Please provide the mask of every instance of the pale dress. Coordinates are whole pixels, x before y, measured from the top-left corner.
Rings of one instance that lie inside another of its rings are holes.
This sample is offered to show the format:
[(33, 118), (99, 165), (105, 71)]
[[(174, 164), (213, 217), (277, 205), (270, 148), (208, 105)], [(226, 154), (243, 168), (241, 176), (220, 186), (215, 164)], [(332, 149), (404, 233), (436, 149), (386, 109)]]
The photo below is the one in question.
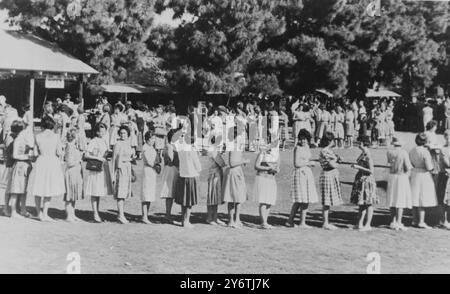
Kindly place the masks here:
[(408, 171), (412, 169), (412, 166), (408, 154), (405, 150), (396, 148), (387, 152), (387, 160), (390, 167), (387, 186), (387, 201), (388, 207), (401, 208), (412, 208), (412, 195)]
[(49, 197), (62, 196), (66, 193), (64, 175), (62, 165), (62, 163), (58, 157), (58, 155), (62, 155), (62, 150), (61, 143), (57, 134), (50, 130), (46, 130), (40, 134), (36, 135), (36, 145), (38, 153), (38, 157), (30, 175), (28, 189), (28, 194), (34, 196)]
[(423, 146), (417, 146), (411, 150), (409, 154), (410, 160), (413, 167), (410, 180), (411, 184), (412, 196), (412, 205), (415, 207), (432, 207), (437, 205), (437, 199), (434, 182), (430, 170), (433, 170), (433, 165), (431, 155), (429, 151)]
[(156, 199), (157, 174), (153, 167), (157, 160), (157, 153), (155, 149), (147, 144), (144, 144), (142, 153), (144, 166), (143, 169), (143, 176), (141, 188), (141, 202), (154, 202)]
[(82, 167), (81, 162), (82, 156), (80, 151), (75, 144), (71, 143), (66, 144), (64, 159), (65, 165), (65, 173), (66, 193), (64, 199), (66, 201), (75, 201), (80, 200), (84, 198), (83, 191), (83, 186)]
[[(230, 203), (244, 203), (247, 199), (247, 192), (245, 179), (243, 170), (241, 165), (233, 167), (230, 167), (225, 171), (224, 178), (223, 195), (224, 193), (224, 201)], [(236, 151), (232, 152), (239, 152), (242, 158), (242, 152)]]
[[(319, 199), (315, 183), (313, 172), (309, 166), (304, 166), (296, 169), (292, 173), (292, 178), (290, 188), (290, 195), (294, 203), (317, 203)], [(303, 147), (297, 146), (294, 152), (300, 154), (300, 158), (301, 164), (307, 164), (311, 158), (311, 154), (310, 150), (308, 146)]]
[[(86, 170), (86, 175), (84, 181), (84, 191), (85, 195), (97, 197), (103, 197), (108, 196), (113, 194), (113, 190), (112, 181), (109, 164), (106, 160), (103, 164), (103, 168), (102, 171), (94, 171)], [(89, 155), (94, 156), (103, 157), (108, 150), (108, 142), (103, 138), (94, 137), (89, 143), (86, 151)]]
[[(257, 200), (261, 204), (271, 205), (275, 205), (277, 197), (277, 185), (275, 175), (270, 173), (266, 171), (257, 171), (257, 175), (256, 175), (254, 184), (253, 195)], [(264, 153), (262, 156), (261, 165), (266, 166), (271, 166), (277, 164), (276, 158), (272, 158), (269, 154)]]
[(119, 139), (114, 146), (113, 155), (113, 168), (115, 175), (115, 186), (114, 193), (115, 199), (127, 199), (132, 197), (132, 169), (131, 162), (133, 151), (129, 140), (124, 141)]
[(176, 185), (179, 175), (179, 169), (178, 171), (179, 162), (178, 155), (173, 145), (168, 144), (163, 152), (164, 167), (162, 173), (162, 185), (160, 194), (160, 198), (165, 199), (175, 199), (175, 189)]

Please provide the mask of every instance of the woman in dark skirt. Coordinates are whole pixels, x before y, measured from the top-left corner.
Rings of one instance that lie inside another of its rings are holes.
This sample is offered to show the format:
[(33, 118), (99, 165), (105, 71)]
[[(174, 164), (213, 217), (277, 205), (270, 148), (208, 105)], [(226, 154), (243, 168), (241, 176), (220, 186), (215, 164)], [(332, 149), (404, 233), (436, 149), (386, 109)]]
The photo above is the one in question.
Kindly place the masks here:
[(197, 152), (190, 143), (190, 137), (187, 134), (183, 143), (177, 146), (178, 147), (179, 167), (179, 177), (176, 184), (175, 199), (175, 203), (176, 203), (182, 206), (182, 226), (188, 228), (194, 227), (190, 222), (190, 216), (192, 207), (198, 203), (198, 194), (199, 188), (198, 179), (201, 169), (201, 164)]

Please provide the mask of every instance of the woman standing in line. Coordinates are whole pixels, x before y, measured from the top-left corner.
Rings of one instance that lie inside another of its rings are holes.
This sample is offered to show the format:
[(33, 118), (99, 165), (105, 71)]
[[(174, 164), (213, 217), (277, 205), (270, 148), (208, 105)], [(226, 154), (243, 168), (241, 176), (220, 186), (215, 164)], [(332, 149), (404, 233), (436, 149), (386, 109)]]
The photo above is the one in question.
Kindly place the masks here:
[(392, 141), (394, 148), (387, 152), (387, 159), (390, 169), (387, 186), (387, 193), (388, 205), (391, 210), (392, 220), (390, 226), (391, 229), (405, 231), (406, 229), (402, 222), (404, 209), (412, 209), (412, 197), (411, 188), (409, 180), (409, 174), (412, 168), (407, 151), (402, 148), (403, 143), (394, 137)]
[(438, 203), (440, 207), (441, 218), (440, 223), (443, 228), (450, 229), (449, 217), (450, 215), (450, 181), (448, 181), (448, 173), (446, 169), (450, 168), (450, 130), (446, 130), (444, 134), (445, 144), (442, 149), (439, 160), (440, 168), (439, 167), (440, 173), (438, 174), (436, 187), (437, 193)]
[(353, 138), (355, 131), (355, 127), (354, 123), (355, 119), (353, 109), (352, 111), (351, 105), (348, 105), (345, 114), (345, 133), (347, 144), (344, 145), (349, 148), (353, 148)]
[(148, 131), (144, 136), (145, 144), (142, 148), (142, 154), (144, 167), (143, 168), (143, 177), (141, 187), (142, 216), (142, 223), (149, 224), (148, 216), (150, 208), (151, 203), (156, 200), (156, 196), (157, 176), (158, 172), (155, 168), (160, 163), (158, 160), (159, 155), (157, 153), (155, 146), (156, 137), (153, 131)]
[(229, 136), (232, 137), (232, 146), (229, 147), (228, 156), (228, 164), (229, 166), (224, 177), (223, 197), (224, 201), (228, 203), (228, 226), (234, 228), (242, 228), (242, 223), (240, 219), (240, 207), (247, 199), (247, 192), (244, 174), (242, 167), (251, 162), (247, 159), (243, 159), (243, 149), (236, 146), (236, 136), (237, 130), (242, 129), (236, 126), (230, 129)]
[(115, 174), (115, 183), (114, 196), (117, 201), (118, 213), (118, 221), (123, 224), (129, 223), (125, 216), (124, 209), (124, 201), (132, 197), (132, 182), (133, 174), (131, 162), (135, 158), (135, 153), (130, 143), (130, 129), (126, 126), (121, 126), (118, 131), (119, 139), (114, 146), (112, 162), (113, 166), (112, 169)]
[[(21, 121), (14, 121), (11, 126), (11, 133), (17, 134), (12, 144), (13, 146), (12, 158), (14, 162), (7, 187), (5, 191), (5, 195), (8, 194), (10, 198), (9, 203), (11, 207), (11, 212), (10, 216), (13, 218), (19, 218), (23, 216), (28, 216), (26, 209), (26, 197), (28, 178), (31, 171), (31, 158), (28, 153), (27, 138), (27, 132), (25, 129), (25, 124)], [(5, 207), (9, 205), (5, 202)], [(19, 206), (21, 211), (17, 211)]]
[(75, 141), (77, 134), (77, 129), (70, 129), (67, 134), (67, 143), (65, 149), (64, 161), (65, 163), (65, 173), (66, 193), (64, 197), (65, 204), (66, 210), (66, 221), (71, 222), (82, 221), (76, 217), (75, 210), (76, 201), (84, 199), (83, 190), (82, 161), (82, 154), (80, 150)]
[(85, 128), (86, 120), (84, 113), (84, 109), (80, 107), (77, 108), (78, 115), (76, 119), (76, 127), (78, 131), (77, 136), (77, 144), (80, 151), (83, 152), (86, 150), (87, 146), (87, 141)]
[(341, 205), (342, 201), (341, 185), (339, 179), (339, 172), (338, 168), (340, 157), (335, 154), (332, 149), (334, 145), (334, 135), (328, 131), (323, 138), (322, 143), (322, 149), (319, 156), (319, 161), (322, 168), (322, 171), (320, 175), (319, 182), (321, 197), (323, 208), (323, 229), (333, 230), (337, 227), (329, 223), (329, 212), (332, 206)]
[(275, 205), (277, 196), (277, 185), (275, 176), (279, 171), (279, 154), (278, 141), (276, 140), (270, 144), (273, 145), (261, 149), (255, 163), (255, 168), (257, 172), (254, 185), (254, 196), (257, 197), (259, 205), (259, 210), (261, 221), (261, 229), (269, 229), (273, 228), (268, 222), (268, 215), (269, 215), (271, 206)]
[(311, 141), (311, 136), (309, 132), (305, 130), (300, 130), (298, 137), (298, 144), (295, 148), (293, 161), (295, 170), (293, 170), (290, 193), (293, 203), (289, 219), (287, 223), (287, 227), (295, 227), (294, 220), (295, 215), (300, 208), (301, 212), (301, 218), (300, 227), (303, 228), (312, 228), (306, 224), (306, 218), (308, 210), (308, 206), (313, 203), (318, 203), (318, 196), (315, 184), (314, 176), (310, 167), (316, 165), (311, 161), (311, 154), (309, 146), (309, 142)]
[[(55, 197), (62, 197), (66, 192), (64, 179), (64, 175), (60, 159), (59, 159), (63, 154), (61, 142), (58, 135), (54, 133), (55, 123), (51, 117), (46, 117), (42, 119), (42, 126), (44, 131), (36, 136), (35, 153), (38, 157), (30, 176), (29, 187), (28, 191), (30, 195), (34, 195), (35, 197), (37, 216), (41, 221), (53, 221), (48, 215), (48, 211), (51, 199)], [(43, 200), (43, 207), (41, 211), (41, 200)]]
[[(91, 196), (91, 202), (94, 215), (94, 221), (98, 223), (102, 222), (99, 212), (100, 199), (113, 194), (113, 187), (109, 164), (106, 159), (109, 149), (109, 144), (105, 139), (107, 127), (103, 124), (98, 124), (95, 129), (95, 136), (89, 143), (86, 152), (84, 156), (86, 161), (88, 161), (86, 168), (86, 174), (84, 182), (84, 192), (86, 196)], [(98, 168), (91, 168), (89, 161), (96, 163), (100, 163)]]
[[(368, 148), (371, 144), (369, 137), (362, 137), (359, 146), (361, 153), (356, 162), (351, 167), (358, 170), (358, 173), (356, 174), (351, 195), (351, 203), (359, 206), (359, 211), (358, 222), (356, 229), (363, 231), (368, 231), (372, 229), (371, 225), (373, 214), (373, 205), (378, 204), (378, 198), (376, 192), (376, 182), (374, 176), (374, 163)], [(365, 218), (366, 220), (364, 225)]]
[(168, 222), (172, 222), (171, 216), (171, 212), (173, 204), (173, 200), (175, 199), (176, 184), (179, 176), (179, 163), (178, 152), (177, 154), (175, 143), (177, 140), (174, 135), (177, 133), (177, 129), (173, 129), (168, 132), (167, 139), (165, 146), (162, 157), (163, 157), (164, 165), (162, 176), (162, 186), (160, 194), (160, 198), (165, 200), (166, 211), (165, 218)]
[(207, 223), (211, 225), (224, 224), (221, 220), (218, 219), (218, 206), (224, 203), (222, 191), (223, 175), (223, 169), (226, 165), (224, 160), (220, 151), (222, 144), (222, 136), (216, 136), (212, 138), (210, 149), (208, 152), (209, 168), (208, 167), (209, 174), (208, 178), (207, 201), (207, 213), (208, 211)]
[(437, 206), (437, 200), (434, 182), (431, 173), (434, 168), (430, 152), (425, 145), (429, 142), (425, 133), (421, 133), (416, 136), (416, 146), (410, 151), (409, 155), (413, 168), (410, 179), (412, 194), (413, 216), (413, 226), (425, 229), (431, 229), (425, 222), (425, 208)]
[(178, 147), (179, 165), (179, 177), (177, 181), (175, 195), (175, 202), (181, 206), (182, 210), (182, 226), (186, 228), (192, 228), (193, 226), (190, 221), (191, 210), (193, 206), (197, 205), (198, 201), (199, 188), (198, 179), (202, 167), (198, 156), (198, 152), (194, 149), (190, 134), (186, 133), (184, 138), (184, 142)]

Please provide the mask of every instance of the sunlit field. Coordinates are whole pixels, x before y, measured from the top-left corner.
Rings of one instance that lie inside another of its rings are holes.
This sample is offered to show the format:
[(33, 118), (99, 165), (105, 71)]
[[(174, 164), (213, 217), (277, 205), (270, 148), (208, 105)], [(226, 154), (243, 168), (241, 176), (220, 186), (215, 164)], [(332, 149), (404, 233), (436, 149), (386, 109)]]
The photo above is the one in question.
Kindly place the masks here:
[[(215, 227), (205, 224), (206, 214), (206, 170), (202, 172), (199, 204), (193, 210), (194, 229), (186, 229), (177, 224), (165, 224), (162, 218), (165, 210), (163, 201), (159, 199), (152, 206), (151, 225), (140, 224), (140, 198), (138, 194), (140, 182), (141, 170), (137, 168), (138, 180), (135, 184), (135, 197), (125, 203), (130, 224), (122, 225), (116, 222), (116, 202), (110, 197), (101, 203), (102, 216), (106, 221), (101, 224), (91, 223), (90, 200), (86, 199), (78, 203), (78, 216), (86, 222), (70, 225), (64, 221), (64, 204), (62, 199), (53, 199), (50, 215), (58, 220), (53, 223), (42, 223), (34, 219), (12, 220), (0, 215), (0, 273), (65, 273), (68, 264), (67, 255), (71, 252), (79, 252), (81, 259), (81, 273), (88, 273), (257, 273), (366, 273), (367, 262), (366, 257), (371, 251), (381, 254), (381, 273), (450, 273), (450, 232), (437, 227), (438, 217), (436, 209), (430, 209), (427, 217), (430, 224), (435, 226), (431, 231), (412, 228), (405, 232), (389, 230), (387, 226), (390, 219), (388, 210), (385, 206), (387, 172), (383, 167), (386, 163), (386, 148), (371, 149), (376, 165), (376, 177), (381, 203), (377, 207), (373, 222), (375, 229), (370, 232), (359, 232), (352, 229), (356, 221), (357, 207), (349, 203), (351, 187), (356, 171), (351, 169), (349, 165), (341, 165), (340, 170), (345, 205), (334, 208), (330, 220), (340, 228), (334, 232), (321, 229), (321, 207), (315, 204), (311, 209), (308, 221), (314, 228), (310, 230), (284, 227), (292, 205), (289, 192), (292, 169), (292, 142), (288, 151), (281, 153), (281, 171), (278, 175), (278, 200), (271, 212), (269, 222), (275, 226), (273, 230), (259, 230), (258, 207), (252, 192), (255, 173), (253, 165), (256, 156), (253, 152), (245, 155), (253, 161), (245, 169), (249, 199), (243, 206), (242, 219), (245, 225), (243, 229), (233, 229), (225, 227)], [(356, 148), (335, 151), (347, 162), (354, 162), (360, 151)], [(414, 141), (413, 134), (398, 134), (407, 144), (406, 149), (411, 149)], [(220, 207), (220, 218), (226, 221), (226, 205)], [(180, 207), (174, 205), (173, 214), (180, 220)], [(33, 212), (34, 199), (28, 199), (29, 212)], [(408, 227), (411, 222), (410, 211), (405, 216)], [(320, 170), (317, 166), (313, 171), (318, 180)], [(313, 157), (317, 158), (319, 149), (313, 149)]]

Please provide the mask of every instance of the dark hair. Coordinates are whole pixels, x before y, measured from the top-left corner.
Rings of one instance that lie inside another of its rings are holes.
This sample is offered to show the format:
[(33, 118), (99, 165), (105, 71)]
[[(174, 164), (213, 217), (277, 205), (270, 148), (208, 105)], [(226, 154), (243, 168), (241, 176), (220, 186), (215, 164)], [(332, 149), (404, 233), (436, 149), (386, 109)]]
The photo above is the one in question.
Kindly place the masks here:
[(118, 103), (118, 104), (115, 105), (114, 109), (119, 109), (120, 112), (123, 112), (124, 108), (124, 106), (123, 105)]
[(437, 126), (437, 121), (433, 120), (429, 121), (426, 125), (426, 129), (427, 131), (432, 129), (433, 128)]
[(365, 147), (369, 147), (371, 145), (371, 141), (369, 136), (362, 136), (361, 138), (360, 136), (359, 142), (360, 140), (360, 144), (361, 144)]
[(320, 143), (321, 147), (325, 147), (329, 145), (330, 143), (334, 141), (335, 137), (333, 133), (331, 132), (326, 132), (323, 136)]
[(107, 126), (103, 123), (98, 123), (95, 127), (94, 132), (95, 130), (95, 133), (96, 137), (98, 133), (101, 128), (102, 128), (106, 130), (107, 130)]
[(418, 146), (422, 146), (426, 144), (428, 140), (428, 139), (425, 133), (420, 133), (416, 136), (415, 141), (416, 145)]
[(119, 136), (122, 130), (126, 130), (129, 138), (131, 134), (130, 128), (124, 125), (120, 126), (118, 130), (118, 132)]
[(309, 143), (311, 139), (311, 135), (310, 132), (309, 132), (305, 129), (301, 129), (298, 134), (298, 141), (302, 141), (300, 140), (306, 139)]
[(14, 120), (11, 125), (10, 130), (12, 133), (19, 134), (25, 127), (25, 125), (23, 121), (19, 120)]
[(55, 121), (49, 116), (46, 116), (42, 118), (41, 123), (42, 128), (48, 130), (54, 129), (55, 125)]
[(178, 130), (174, 129), (173, 129), (169, 130), (169, 131), (167, 135), (167, 139), (170, 144), (174, 135)]
[(150, 130), (146, 132), (144, 136), (144, 139), (146, 143), (151, 137), (152, 137), (156, 134), (155, 133), (153, 130)]

